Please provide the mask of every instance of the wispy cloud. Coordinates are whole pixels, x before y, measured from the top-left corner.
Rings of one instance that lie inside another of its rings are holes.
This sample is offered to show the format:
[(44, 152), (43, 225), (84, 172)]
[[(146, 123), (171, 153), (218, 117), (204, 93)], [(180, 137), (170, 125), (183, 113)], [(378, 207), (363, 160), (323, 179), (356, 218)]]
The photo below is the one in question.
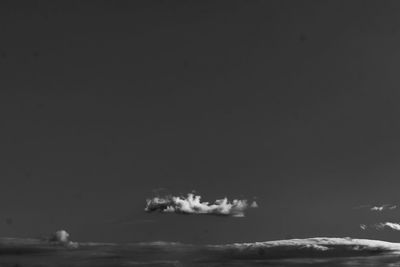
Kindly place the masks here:
[(400, 225), (399, 223), (387, 222), (380, 222), (382, 223), (373, 224), (368, 226), (364, 224), (361, 224), (360, 227), (362, 230), (366, 230), (369, 228), (370, 228), (378, 230), (391, 229), (391, 230), (400, 231)]
[(392, 210), (397, 208), (397, 205), (389, 204), (385, 204), (381, 205), (363, 205), (355, 207), (353, 208), (356, 209), (367, 209), (371, 211), (375, 211), (379, 212), (387, 210)]
[(185, 197), (175, 196), (155, 197), (146, 200), (146, 204), (145, 211), (150, 212), (158, 211), (164, 213), (193, 214), (203, 214), (225, 216), (240, 217), (244, 217), (244, 211), (249, 208), (254, 208), (258, 207), (257, 203), (254, 201), (249, 205), (247, 200), (234, 199), (232, 202), (225, 198), (217, 200), (212, 204), (208, 202), (201, 202), (201, 196), (190, 193)]

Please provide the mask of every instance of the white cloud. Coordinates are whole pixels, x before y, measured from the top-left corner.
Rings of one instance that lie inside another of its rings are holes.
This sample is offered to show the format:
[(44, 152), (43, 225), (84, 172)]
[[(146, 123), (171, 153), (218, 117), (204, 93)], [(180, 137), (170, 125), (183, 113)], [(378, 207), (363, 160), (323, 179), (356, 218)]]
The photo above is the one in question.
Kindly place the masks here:
[(201, 202), (201, 196), (190, 193), (186, 197), (172, 196), (160, 197), (156, 197), (146, 200), (146, 204), (145, 211), (148, 212), (159, 211), (165, 213), (199, 214), (204, 214), (228, 216), (239, 217), (244, 217), (244, 211), (249, 208), (254, 208), (258, 207), (257, 203), (254, 201), (249, 205), (247, 200), (241, 200), (235, 199), (231, 202), (226, 198), (221, 199), (217, 200), (212, 204), (208, 202)]
[(316, 237), (318, 238), (296, 239), (249, 243), (239, 243), (223, 245), (209, 245), (208, 247), (224, 255), (235, 258), (256, 259), (303, 257), (336, 257), (366, 255), (369, 253), (372, 255), (376, 255), (378, 253), (400, 253), (400, 244), (382, 241), (362, 239), (342, 238), (338, 238)]
[(377, 229), (383, 229), (388, 228), (393, 230), (400, 231), (400, 224), (396, 223), (388, 222), (383, 222), (385, 223), (380, 223), (376, 224)]
[(48, 240), (48, 241), (63, 245), (67, 247), (74, 248), (76, 248), (80, 245), (76, 242), (73, 242), (69, 240), (69, 238), (70, 234), (67, 231), (63, 230), (59, 230), (52, 234)]
[(58, 242), (63, 243), (65, 243), (69, 241), (69, 238), (70, 234), (64, 230), (59, 230), (52, 234), (51, 238), (50, 236), (50, 241)]
[(258, 206), (258, 204), (254, 201), (253, 201), (250, 206), (252, 208), (257, 208)]
[(397, 207), (396, 205), (392, 205), (386, 204), (387, 205), (378, 206), (374, 206), (369, 209), (372, 211), (380, 211), (389, 210), (396, 209)]
[(400, 231), (400, 225), (399, 223), (387, 222), (382, 222), (380, 223), (379, 223), (367, 226), (368, 225), (362, 224), (361, 223), (360, 227), (362, 230), (366, 230), (368, 228), (372, 228), (378, 230), (383, 230), (388, 228), (396, 231)]
[(356, 209), (367, 209), (371, 211), (375, 211), (379, 212), (387, 210), (392, 210), (397, 208), (397, 205), (389, 204), (385, 204), (381, 205), (363, 205), (355, 207), (353, 208)]

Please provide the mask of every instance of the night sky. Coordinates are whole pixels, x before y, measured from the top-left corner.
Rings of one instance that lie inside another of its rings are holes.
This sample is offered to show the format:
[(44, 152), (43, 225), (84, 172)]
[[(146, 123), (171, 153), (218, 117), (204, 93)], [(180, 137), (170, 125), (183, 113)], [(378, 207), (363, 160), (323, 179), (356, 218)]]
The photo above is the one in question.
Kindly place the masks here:
[[(251, 242), (295, 237), (340, 236), (399, 240), (400, 234), (392, 231), (362, 231), (358, 224), (400, 220), (400, 210), (375, 213), (352, 208), (364, 204), (400, 203), (400, 2), (394, 1), (0, 1), (0, 236), (36, 237), (64, 228), (78, 241), (130, 242), (159, 240), (198, 243)], [(145, 199), (160, 189), (173, 194), (185, 194), (194, 190), (208, 202), (222, 197), (256, 199), (259, 207), (248, 211), (244, 218), (148, 213), (144, 213)]]

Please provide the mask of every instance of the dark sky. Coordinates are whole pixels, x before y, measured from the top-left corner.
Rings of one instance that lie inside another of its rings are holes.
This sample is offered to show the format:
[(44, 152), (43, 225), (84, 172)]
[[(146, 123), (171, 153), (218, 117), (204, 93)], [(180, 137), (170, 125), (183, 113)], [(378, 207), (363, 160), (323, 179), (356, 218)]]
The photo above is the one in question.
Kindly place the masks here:
[[(379, 215), (352, 209), (360, 204), (399, 203), (400, 179), (400, 3), (396, 1), (30, 1), (0, 1), (0, 236), (39, 236), (64, 227), (74, 240), (126, 242), (160, 240), (200, 243), (249, 242), (295, 237), (328, 236), (349, 236), (398, 240), (400, 233), (363, 231), (358, 228), (359, 223), (372, 223), (384, 220), (400, 221), (400, 212), (395, 210)], [(209, 201), (224, 197), (257, 199), (260, 208), (249, 211), (246, 218), (144, 214), (145, 199), (152, 196), (152, 190), (161, 187), (177, 195), (195, 190)], [(130, 223), (112, 223), (122, 218), (129, 218)]]

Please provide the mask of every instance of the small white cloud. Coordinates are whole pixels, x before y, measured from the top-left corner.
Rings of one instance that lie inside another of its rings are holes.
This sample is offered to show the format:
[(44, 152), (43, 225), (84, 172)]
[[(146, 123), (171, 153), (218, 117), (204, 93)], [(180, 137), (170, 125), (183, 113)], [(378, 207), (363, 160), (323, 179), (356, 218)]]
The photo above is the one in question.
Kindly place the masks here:
[(374, 206), (369, 209), (372, 211), (377, 211), (392, 210), (397, 208), (397, 205), (393, 205), (385, 204), (386, 205), (378, 206)]
[(64, 230), (61, 230), (54, 232), (50, 239), (50, 241), (58, 242), (63, 243), (65, 243), (69, 241), (69, 233)]
[(370, 228), (377, 230), (381, 230), (380, 231), (388, 228), (389, 229), (397, 231), (400, 231), (400, 225), (399, 223), (387, 222), (380, 222), (382, 223), (373, 224), (368, 226), (364, 224), (360, 224), (360, 228), (363, 230), (367, 230), (365, 229)]
[(244, 211), (249, 208), (254, 208), (258, 207), (257, 202), (252, 202), (250, 206), (246, 200), (242, 200), (234, 199), (232, 202), (225, 198), (217, 200), (212, 204), (208, 202), (201, 202), (201, 196), (190, 193), (186, 197), (172, 196), (160, 197), (156, 197), (146, 200), (146, 204), (145, 211), (150, 212), (159, 211), (165, 213), (195, 214), (203, 214), (227, 216), (240, 217), (244, 217)]
[(397, 231), (400, 231), (400, 224), (396, 223), (388, 222), (383, 222), (385, 223), (380, 223), (376, 224), (377, 229), (381, 230), (387, 228)]
[(257, 201), (253, 201), (250, 206), (252, 208), (257, 208), (258, 206), (259, 205), (255, 202)]
[(387, 210), (392, 210), (397, 208), (397, 205), (389, 204), (385, 204), (381, 205), (363, 205), (355, 207), (353, 208), (356, 209), (367, 209), (371, 211), (375, 211), (380, 212)]
[(67, 231), (63, 230), (59, 230), (52, 234), (48, 240), (49, 241), (53, 243), (60, 244), (67, 247), (71, 248), (75, 248), (79, 247), (79, 244), (77, 242), (73, 242), (69, 240), (69, 238), (70, 234)]

